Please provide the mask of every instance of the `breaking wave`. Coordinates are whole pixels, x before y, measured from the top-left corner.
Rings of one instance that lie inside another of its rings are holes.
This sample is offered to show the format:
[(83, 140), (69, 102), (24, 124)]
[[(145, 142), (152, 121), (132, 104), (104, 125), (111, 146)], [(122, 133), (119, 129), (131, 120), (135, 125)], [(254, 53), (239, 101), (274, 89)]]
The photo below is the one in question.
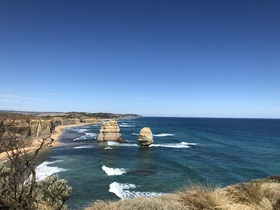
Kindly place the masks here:
[(62, 160), (58, 160), (54, 161), (46, 161), (41, 164), (40, 165), (36, 167), (36, 180), (39, 181), (40, 181), (52, 175), (60, 172), (67, 171), (67, 169), (60, 168), (55, 166), (49, 166), (58, 162), (62, 162)]
[(161, 137), (174, 136), (174, 134), (164, 133), (160, 134), (153, 134), (154, 137)]
[(135, 125), (130, 124), (126, 123), (122, 123), (118, 126), (121, 127), (126, 127), (130, 128), (131, 127), (135, 127)]
[[(164, 137), (173, 136), (176, 134), (163, 133), (161, 134), (153, 134), (154, 137)], [(139, 135), (141, 134), (137, 133), (132, 133), (132, 135), (140, 136)]]
[(92, 145), (85, 145), (83, 146), (78, 146), (72, 148), (74, 149), (89, 149), (95, 147)]
[(179, 143), (173, 143), (157, 144), (152, 144), (148, 147), (160, 147), (175, 148), (189, 148), (194, 145), (196, 145), (196, 143), (192, 143), (183, 142)]
[(130, 189), (135, 189), (136, 187), (136, 185), (127, 183), (122, 183), (114, 182), (109, 185), (109, 192), (111, 192), (115, 194), (118, 197), (122, 199), (125, 199), (139, 197), (153, 197), (162, 195), (165, 193), (151, 192), (144, 192), (134, 191), (130, 191)]
[(86, 134), (82, 136), (74, 139), (74, 141), (79, 141), (83, 140), (94, 139), (92, 138), (96, 139), (98, 135), (97, 133), (83, 133)]
[(126, 147), (127, 146), (134, 147), (138, 147), (138, 144), (134, 144), (133, 142), (133, 144), (127, 143), (121, 143), (110, 141), (109, 141), (106, 143), (110, 146), (121, 146)]
[(86, 128), (82, 129), (78, 129), (77, 133), (78, 132), (79, 133), (83, 133), (87, 131), (89, 129), (84, 129)]
[(121, 175), (127, 172), (126, 169), (122, 168), (113, 168), (107, 167), (104, 165), (103, 164), (102, 169), (108, 176), (112, 176)]

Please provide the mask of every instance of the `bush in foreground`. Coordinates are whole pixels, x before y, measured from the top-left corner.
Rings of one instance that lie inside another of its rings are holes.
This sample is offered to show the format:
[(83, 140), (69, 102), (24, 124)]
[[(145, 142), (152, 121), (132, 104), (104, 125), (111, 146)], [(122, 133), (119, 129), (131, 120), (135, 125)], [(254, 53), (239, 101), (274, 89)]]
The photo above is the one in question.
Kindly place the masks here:
[(92, 206), (85, 209), (86, 210), (128, 210), (132, 209), (137, 210), (187, 210), (280, 210), (280, 176), (274, 176), (259, 180), (252, 181), (248, 183), (242, 183), (226, 187), (227, 188), (215, 188), (211, 186), (192, 185), (189, 187), (176, 193), (152, 198), (139, 198), (122, 200), (115, 202), (97, 201)]
[[(26, 179), (24, 183), (20, 182), (15, 182), (14, 176), (11, 176), (12, 169), (6, 167), (2, 164), (0, 164), (0, 209), (8, 209), (29, 210), (38, 209), (55, 210), (66, 209), (65, 201), (68, 199), (72, 190), (67, 184), (66, 180), (60, 179), (57, 175), (51, 176), (41, 181), (37, 182), (35, 186), (31, 185), (29, 183), (29, 179)], [(30, 189), (33, 187), (35, 187), (35, 190)], [(33, 195), (30, 194), (31, 191)]]

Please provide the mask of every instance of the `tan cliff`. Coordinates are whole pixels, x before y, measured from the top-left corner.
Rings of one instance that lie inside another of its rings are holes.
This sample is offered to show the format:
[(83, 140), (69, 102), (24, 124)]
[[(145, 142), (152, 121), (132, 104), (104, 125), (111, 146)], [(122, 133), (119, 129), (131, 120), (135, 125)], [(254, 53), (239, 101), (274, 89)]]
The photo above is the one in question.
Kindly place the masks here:
[(21, 143), (23, 147), (35, 147), (39, 145), (43, 140), (45, 146), (52, 146), (53, 142), (52, 135), (56, 133), (56, 126), (77, 125), (77, 126), (85, 123), (92, 124), (101, 123), (101, 119), (97, 118), (71, 118), (53, 117), (49, 119), (35, 118), (31, 119), (25, 118), (27, 119), (15, 119), (11, 118), (5, 119), (0, 119), (0, 133), (1, 141), (6, 142), (13, 140), (15, 140)]

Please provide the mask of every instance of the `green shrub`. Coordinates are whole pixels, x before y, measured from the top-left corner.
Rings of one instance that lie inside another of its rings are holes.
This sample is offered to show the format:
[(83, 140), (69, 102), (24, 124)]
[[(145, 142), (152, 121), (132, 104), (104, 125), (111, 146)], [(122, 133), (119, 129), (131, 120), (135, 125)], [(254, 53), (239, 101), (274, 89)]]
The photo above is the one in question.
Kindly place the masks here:
[(56, 210), (57, 209), (66, 209), (65, 201), (69, 198), (72, 188), (68, 186), (67, 185), (67, 181), (63, 179), (60, 179), (57, 175), (53, 175), (53, 176), (48, 177), (38, 183), (38, 202), (49, 206)]
[(66, 209), (65, 201), (69, 198), (72, 188), (67, 185), (67, 180), (61, 179), (56, 175), (51, 176), (37, 183), (34, 186), (29, 183), (30, 178), (25, 180), (25, 182), (20, 182), (16, 179), (18, 175), (12, 172), (15, 171), (9, 168), (0, 163), (0, 209), (30, 210), (38, 209), (38, 206), (42, 207), (43, 206), (48, 207), (48, 209), (57, 210)]

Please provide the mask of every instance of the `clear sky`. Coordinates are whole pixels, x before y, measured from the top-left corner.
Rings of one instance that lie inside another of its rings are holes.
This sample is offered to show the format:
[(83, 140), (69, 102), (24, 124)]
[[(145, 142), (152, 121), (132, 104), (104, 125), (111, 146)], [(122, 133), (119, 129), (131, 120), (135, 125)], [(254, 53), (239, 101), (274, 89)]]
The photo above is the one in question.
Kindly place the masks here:
[(81, 0), (0, 0), (0, 109), (28, 111), (68, 111), (132, 113), (148, 116), (213, 117), (239, 117), (280, 118), (280, 0)]

